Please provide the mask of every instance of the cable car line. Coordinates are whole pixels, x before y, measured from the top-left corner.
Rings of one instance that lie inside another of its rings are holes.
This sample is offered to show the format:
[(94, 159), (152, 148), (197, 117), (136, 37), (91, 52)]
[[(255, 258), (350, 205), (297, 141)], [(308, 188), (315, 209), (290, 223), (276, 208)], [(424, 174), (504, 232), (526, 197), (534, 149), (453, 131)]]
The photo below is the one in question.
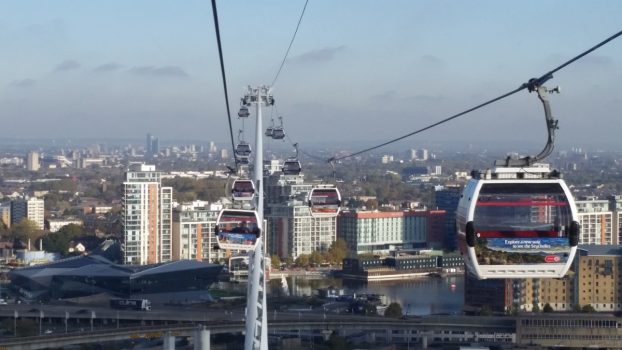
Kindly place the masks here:
[(531, 79), (517, 88), (500, 96), (483, 103), (464, 111), (454, 115), (415, 131), (397, 138), (395, 138), (383, 143), (345, 156), (337, 157), (332, 157), (326, 160), (327, 162), (331, 162), (345, 159), (380, 148), (404, 139), (445, 123), (481, 108), (510, 96), (524, 89), (528, 89), (530, 91), (536, 91), (538, 86), (542, 86), (545, 82), (553, 77), (553, 73), (557, 72), (604, 45), (622, 35), (622, 31), (620, 31), (615, 34), (602, 41), (596, 45), (569, 60), (538, 78)]
[(238, 170), (238, 161), (236, 153), (236, 149), (234, 140), (232, 123), (230, 109), (227, 86), (223, 55), (221, 41), (217, 11), (216, 4), (216, 0), (211, 0), (212, 5), (214, 22), (220, 62), (221, 71), (223, 82), (224, 93), (229, 126), (231, 143), (234, 159), (236, 173)]
[(284, 56), (280, 66), (272, 82), (271, 87), (275, 87), (274, 86), (278, 78), (287, 58), (294, 41), (303, 17), (309, 0), (306, 0), (295, 30), (291, 40)]

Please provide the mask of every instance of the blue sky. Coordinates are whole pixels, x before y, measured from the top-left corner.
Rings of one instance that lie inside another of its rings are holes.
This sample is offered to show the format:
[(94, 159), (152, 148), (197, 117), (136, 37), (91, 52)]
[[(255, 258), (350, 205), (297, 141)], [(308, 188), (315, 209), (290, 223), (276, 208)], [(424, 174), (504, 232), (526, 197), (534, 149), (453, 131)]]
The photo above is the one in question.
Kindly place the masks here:
[[(344, 1), (310, 0), (302, 25), (274, 91), (279, 113), (283, 116), (286, 130), (295, 142), (358, 141), (369, 144), (409, 132), (515, 88), (529, 78), (540, 75), (619, 30), (622, 1)], [(0, 121), (5, 127), (5, 138), (52, 138), (101, 137), (142, 139), (148, 131), (162, 139), (180, 139), (228, 141), (228, 132), (210, 1), (62, 1), (4, 0), (0, 2), (0, 45), (4, 54), (0, 70)], [(297, 22), (304, 0), (260, 1), (219, 1), (218, 7), (232, 110), (237, 112), (237, 102), (247, 84), (269, 84), (276, 73)], [(561, 85), (562, 94), (551, 97), (554, 114), (560, 120), (559, 143), (582, 145), (593, 143), (620, 145), (622, 100), (619, 85), (622, 80), (622, 39), (618, 39), (576, 64), (558, 73), (548, 86)], [(404, 148), (428, 142), (456, 141), (460, 142), (505, 141), (509, 148), (521, 149), (523, 139), (536, 148), (544, 142), (544, 122), (538, 98), (524, 91), (500, 103), (404, 142)]]

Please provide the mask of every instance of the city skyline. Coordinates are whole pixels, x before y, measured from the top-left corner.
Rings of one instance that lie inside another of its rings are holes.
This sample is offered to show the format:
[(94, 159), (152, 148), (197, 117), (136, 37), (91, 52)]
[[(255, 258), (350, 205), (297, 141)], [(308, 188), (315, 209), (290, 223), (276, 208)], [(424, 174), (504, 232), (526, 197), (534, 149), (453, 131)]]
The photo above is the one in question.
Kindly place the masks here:
[[(619, 30), (617, 15), (622, 5), (613, 1), (590, 3), (571, 1), (504, 3), (480, 1), (468, 4), (418, 1), (331, 3), (311, 0), (287, 61), (274, 89), (279, 114), (284, 116), (284, 125), (293, 142), (356, 142), (374, 144), (419, 128), (511, 90), (529, 79), (553, 68)], [(227, 143), (229, 137), (210, 5), (205, 2), (172, 3), (157, 1), (82, 3), (62, 1), (46, 4), (24, 1), (9, 1), (0, 5), (1, 12), (12, 16), (0, 18), (0, 43), (7, 51), (7, 64), (0, 71), (0, 121), (12, 124), (11, 138), (44, 138), (111, 137), (140, 139), (147, 131), (160, 136), (162, 140), (186, 138)], [(283, 57), (305, 1), (262, 3), (220, 2), (218, 6), (233, 118), (244, 86), (271, 82)], [(622, 104), (614, 85), (620, 78), (622, 45), (616, 40), (556, 74), (549, 86), (561, 85), (563, 93), (550, 97), (554, 116), (560, 120), (559, 143), (564, 144), (595, 142), (616, 147), (620, 142), (616, 135), (616, 114)], [(545, 136), (541, 107), (534, 94), (522, 92), (499, 103), (403, 142), (481, 142), (506, 140), (508, 150), (539, 147)], [(276, 118), (276, 111), (264, 110), (266, 126), (272, 113)], [(146, 120), (153, 126), (144, 131)], [(242, 125), (234, 119), (234, 129)]]

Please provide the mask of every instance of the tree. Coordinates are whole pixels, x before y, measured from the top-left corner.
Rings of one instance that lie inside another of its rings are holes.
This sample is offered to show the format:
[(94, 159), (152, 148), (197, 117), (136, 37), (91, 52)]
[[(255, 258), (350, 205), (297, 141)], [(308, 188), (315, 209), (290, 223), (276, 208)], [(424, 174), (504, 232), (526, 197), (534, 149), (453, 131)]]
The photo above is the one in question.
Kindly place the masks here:
[(42, 231), (35, 222), (29, 219), (23, 219), (11, 227), (11, 234), (12, 238), (19, 240), (23, 242), (27, 242), (30, 239), (32, 243), (42, 235)]
[(540, 308), (538, 303), (534, 302), (532, 306), (532, 312), (540, 312)]
[(314, 251), (310, 254), (309, 259), (309, 263), (312, 265), (316, 266), (322, 263), (324, 259), (322, 255), (319, 251)]
[(305, 254), (302, 254), (298, 256), (295, 261), (295, 264), (300, 267), (307, 267), (309, 264), (309, 255)]
[(587, 304), (583, 306), (581, 310), (584, 313), (590, 313), (597, 312), (591, 304)]
[(294, 260), (292, 256), (286, 256), (284, 260), (285, 264), (289, 267), (293, 265), (294, 264)]
[(543, 308), (543, 312), (546, 313), (550, 313), (554, 312), (553, 308), (552, 307), (549, 303), (546, 303)]
[(396, 302), (392, 302), (387, 308), (385, 311), (384, 316), (387, 317), (396, 318), (400, 318), (402, 315), (402, 308), (400, 304)]
[(56, 232), (50, 233), (43, 238), (43, 246), (46, 251), (52, 252), (56, 252), (62, 254), (67, 254), (69, 247), (69, 243), (76, 238), (83, 235), (83, 228), (79, 225), (74, 224), (70, 224), (62, 227)]
[(281, 261), (278, 255), (274, 254), (271, 257), (271, 267), (274, 269), (279, 269), (281, 262)]
[(342, 264), (343, 260), (347, 255), (348, 250), (346, 241), (342, 239), (338, 239), (332, 243), (328, 251), (331, 262), (338, 264)]

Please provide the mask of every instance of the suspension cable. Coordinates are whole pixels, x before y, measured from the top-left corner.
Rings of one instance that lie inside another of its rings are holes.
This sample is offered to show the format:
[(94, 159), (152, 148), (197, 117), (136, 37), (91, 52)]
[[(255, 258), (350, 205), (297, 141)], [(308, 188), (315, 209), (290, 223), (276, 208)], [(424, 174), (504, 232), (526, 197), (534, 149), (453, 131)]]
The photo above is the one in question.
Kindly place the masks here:
[(306, 9), (309, 0), (306, 0), (297, 24), (296, 28), (294, 32), (291, 40), (284, 56), (280, 66), (272, 82), (271, 86), (272, 88), (275, 84), (278, 78), (287, 58), (294, 41), (299, 28)]
[(500, 96), (442, 120), (410, 133), (390, 140), (381, 144), (344, 156), (338, 157), (332, 157), (326, 160), (328, 162), (332, 162), (349, 158), (371, 151), (396, 142), (427, 130), (450, 121), (464, 115), (505, 98), (510, 96), (524, 89), (534, 89), (534, 87), (543, 85), (545, 82), (553, 77), (553, 73), (557, 72), (604, 45), (622, 35), (622, 31), (619, 31), (596, 45), (569, 60), (538, 78), (532, 79), (515, 89)]
[(233, 133), (232, 123), (228, 93), (225, 71), (223, 55), (219, 26), (216, 4), (216, 0), (211, 1), (213, 12), (214, 22), (217, 42), (219, 54), (221, 71), (223, 83), (224, 93), (229, 126), (231, 143), (235, 164), (235, 169), (236, 173), (239, 171), (238, 166), (238, 161), (237, 156), (235, 150), (235, 145)]

